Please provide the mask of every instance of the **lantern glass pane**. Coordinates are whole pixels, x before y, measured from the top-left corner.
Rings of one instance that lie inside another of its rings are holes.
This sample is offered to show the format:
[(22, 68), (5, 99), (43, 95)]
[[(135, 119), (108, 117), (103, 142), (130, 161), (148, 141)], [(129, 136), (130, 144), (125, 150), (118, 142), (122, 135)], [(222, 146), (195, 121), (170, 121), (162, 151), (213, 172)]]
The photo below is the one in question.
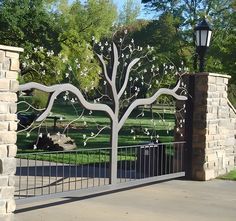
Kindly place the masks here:
[(208, 47), (209, 47), (212, 33), (213, 32), (209, 30), (208, 33), (207, 46)]
[(207, 32), (209, 31), (205, 30), (201, 30), (201, 39), (200, 46), (207, 46)]
[(200, 33), (201, 33), (198, 29), (196, 32), (196, 45), (199, 46), (200, 46)]

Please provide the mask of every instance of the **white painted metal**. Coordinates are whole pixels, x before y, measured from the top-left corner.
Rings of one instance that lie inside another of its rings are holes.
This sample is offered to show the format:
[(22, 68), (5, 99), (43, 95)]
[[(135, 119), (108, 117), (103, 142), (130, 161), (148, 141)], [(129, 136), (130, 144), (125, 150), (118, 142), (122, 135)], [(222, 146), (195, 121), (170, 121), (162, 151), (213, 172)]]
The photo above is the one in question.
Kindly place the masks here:
[(92, 110), (102, 111), (106, 112), (109, 116), (111, 120), (111, 142), (112, 150), (111, 163), (112, 167), (111, 172), (111, 183), (116, 185), (117, 173), (117, 158), (118, 138), (118, 134), (120, 130), (131, 113), (136, 107), (143, 105), (149, 105), (155, 102), (158, 97), (163, 94), (170, 95), (174, 97), (179, 100), (187, 100), (187, 97), (179, 95), (176, 93), (180, 87), (180, 80), (177, 84), (173, 89), (162, 88), (157, 91), (154, 95), (148, 98), (140, 99), (135, 100), (128, 108), (124, 115), (119, 120), (119, 110), (120, 106), (119, 101), (127, 86), (130, 73), (132, 67), (141, 59), (137, 58), (130, 62), (127, 69), (125, 78), (124, 83), (119, 92), (117, 90), (116, 85), (116, 81), (117, 71), (119, 64), (119, 60), (117, 47), (115, 43), (113, 43), (113, 67), (111, 77), (111, 79), (108, 74), (105, 61), (102, 55), (97, 54), (98, 57), (102, 65), (104, 75), (112, 92), (113, 98), (113, 111), (109, 106), (105, 104), (97, 103), (91, 103), (86, 100), (80, 90), (71, 84), (59, 84), (51, 86), (45, 86), (41, 84), (32, 82), (22, 85), (20, 85), (19, 90), (21, 91), (33, 89), (38, 89), (47, 92), (52, 93), (48, 106), (44, 112), (40, 115), (36, 121), (41, 121), (45, 119), (49, 114), (53, 105), (54, 101), (59, 94), (65, 91), (68, 91), (76, 95), (82, 106), (87, 109)]

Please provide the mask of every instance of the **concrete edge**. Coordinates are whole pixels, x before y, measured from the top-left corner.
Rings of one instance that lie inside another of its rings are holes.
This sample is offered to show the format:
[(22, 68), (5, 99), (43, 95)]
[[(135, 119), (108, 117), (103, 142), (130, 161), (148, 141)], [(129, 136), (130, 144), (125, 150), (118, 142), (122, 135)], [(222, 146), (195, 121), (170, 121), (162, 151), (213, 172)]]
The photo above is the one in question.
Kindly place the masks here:
[(15, 52), (24, 52), (24, 49), (19, 47), (8, 46), (4, 45), (0, 45), (0, 50), (10, 51)]

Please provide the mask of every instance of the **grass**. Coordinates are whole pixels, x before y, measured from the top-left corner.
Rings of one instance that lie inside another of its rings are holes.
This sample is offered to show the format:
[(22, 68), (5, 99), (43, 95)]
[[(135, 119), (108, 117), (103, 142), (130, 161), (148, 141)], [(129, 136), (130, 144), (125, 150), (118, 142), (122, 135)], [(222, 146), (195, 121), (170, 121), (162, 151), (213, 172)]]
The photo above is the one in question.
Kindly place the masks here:
[[(104, 151), (106, 150), (98, 151), (90, 151), (84, 150), (86, 151), (82, 151), (75, 153), (71, 152), (65, 153), (60, 153), (53, 152), (49, 153), (45, 153), (38, 151), (34, 153), (26, 154), (19, 154), (18, 153), (17, 158), (33, 160), (42, 161), (47, 161), (61, 163), (77, 165), (87, 164), (96, 163), (106, 163), (110, 162), (110, 151)], [(118, 156), (119, 161), (133, 161), (137, 158), (131, 154), (133, 153), (131, 153), (125, 154), (119, 153)]]
[(234, 170), (224, 175), (217, 177), (220, 179), (227, 180), (231, 180), (236, 181), (236, 170)]
[[(119, 146), (125, 146), (141, 144), (150, 142), (150, 136), (151, 135), (156, 136), (157, 133), (161, 142), (169, 142), (173, 141), (173, 130), (175, 123), (175, 118), (173, 113), (165, 111), (157, 110), (152, 111), (157, 123), (153, 132), (153, 124), (151, 120), (152, 118), (149, 109), (144, 110), (144, 116), (140, 119), (135, 117), (142, 112), (138, 109), (134, 111), (126, 122), (119, 134)], [(86, 147), (84, 147), (84, 141), (83, 136), (90, 137), (92, 132), (96, 135), (97, 125), (98, 124), (102, 127), (110, 124), (110, 119), (102, 112), (93, 112), (90, 116), (89, 111), (85, 110), (84, 113), (84, 118), (80, 119), (69, 126), (66, 134), (74, 140), (78, 149), (85, 148), (103, 148), (110, 147), (110, 130), (106, 129), (95, 138), (88, 141)], [(30, 133), (30, 137), (26, 137), (26, 132), (18, 133), (17, 146), (18, 144), (18, 154), (31, 152), (35, 153), (39, 153), (43, 150), (32, 150), (32, 146), (36, 141), (39, 133), (52, 134), (58, 132), (62, 133), (67, 124), (78, 117), (82, 112), (81, 108), (77, 103), (72, 106), (61, 101), (55, 103), (52, 110), (53, 115), (59, 115), (64, 117), (64, 120), (58, 121), (56, 131), (53, 131), (53, 120), (47, 119), (41, 127), (34, 130)], [(74, 162), (83, 163), (83, 159), (86, 159), (87, 155), (81, 154), (78, 158), (77, 154), (70, 154), (70, 157), (65, 155), (62, 157), (50, 155), (44, 156), (39, 154), (37, 160), (49, 160), (55, 162), (65, 163)], [(101, 154), (99, 159), (97, 154), (91, 153), (88, 160), (95, 163), (101, 160), (101, 161), (109, 162), (109, 154)], [(144, 128), (148, 128), (151, 134), (147, 137), (143, 132)], [(22, 103), (18, 108), (18, 110), (23, 110), (28, 107)], [(131, 129), (135, 130), (136, 134), (134, 140), (134, 134), (131, 134)], [(124, 160), (124, 156), (120, 155), (120, 160)], [(165, 118), (165, 123), (160, 119)], [(37, 122), (34, 126), (38, 126)], [(29, 97), (27, 101), (30, 102)], [(86, 126), (84, 123), (86, 120)]]

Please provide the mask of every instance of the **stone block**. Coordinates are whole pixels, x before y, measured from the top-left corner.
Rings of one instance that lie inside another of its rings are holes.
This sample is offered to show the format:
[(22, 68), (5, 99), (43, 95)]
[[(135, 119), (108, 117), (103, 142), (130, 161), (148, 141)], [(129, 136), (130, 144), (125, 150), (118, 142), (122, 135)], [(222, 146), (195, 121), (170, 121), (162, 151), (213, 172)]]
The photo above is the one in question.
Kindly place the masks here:
[(194, 172), (193, 177), (194, 180), (203, 181), (205, 181), (205, 174), (203, 168), (202, 170), (198, 170)]
[(217, 84), (216, 90), (220, 92), (223, 91), (227, 91), (227, 87), (225, 86), (218, 85), (220, 86), (218, 86)]
[(8, 145), (7, 148), (7, 156), (10, 157), (15, 157), (17, 152), (17, 146), (13, 144), (14, 145)]
[(7, 186), (8, 187), (2, 187), (0, 190), (0, 198), (5, 199), (12, 199), (14, 195), (15, 188), (12, 186), (11, 187)]
[(18, 72), (16, 71), (6, 71), (5, 76), (7, 79), (17, 79), (18, 77)]
[(209, 84), (208, 87), (208, 92), (213, 92), (217, 91), (217, 86), (214, 84)]
[[(0, 215), (3, 214), (7, 213), (6, 212), (6, 201), (0, 198)], [(0, 216), (0, 218), (1, 218), (1, 217)]]
[(228, 85), (229, 78), (228, 80), (228, 78), (224, 78), (224, 82), (223, 80), (224, 84)]
[(10, 70), (13, 71), (19, 71), (20, 70), (19, 67), (20, 67), (19, 60), (17, 59), (11, 58), (10, 61)]
[(216, 177), (215, 174), (215, 173), (214, 169), (207, 169), (203, 172), (206, 173), (204, 175), (204, 179), (205, 181), (213, 179)]
[(11, 80), (10, 82), (10, 86), (9, 90), (12, 92), (18, 92), (19, 88), (19, 82), (16, 80)]
[(4, 92), (0, 93), (0, 102), (16, 102), (17, 100), (17, 94), (15, 93), (7, 92)]
[(0, 158), (3, 158), (7, 157), (7, 145), (0, 145)]
[(234, 146), (235, 144), (235, 138), (233, 136), (225, 140), (225, 145), (228, 146)]
[(13, 213), (8, 213), (5, 215), (0, 215), (0, 220), (3, 221), (16, 221), (15, 216)]
[(8, 186), (15, 186), (15, 175), (9, 175), (8, 178)]
[(19, 59), (19, 53), (15, 52), (6, 51), (6, 57), (17, 59)]
[(208, 125), (208, 133), (209, 135), (213, 135), (218, 133), (218, 126), (216, 125)]
[(10, 87), (10, 81), (7, 79), (0, 79), (0, 91), (9, 91)]
[[(6, 71), (2, 71), (0, 68), (0, 80), (2, 78), (6, 78)], [(2, 64), (1, 63), (1, 65), (2, 65)]]
[(220, 76), (218, 77), (216, 77), (216, 84), (220, 84), (224, 83), (224, 78)]
[(208, 153), (205, 157), (207, 162), (211, 162), (217, 160), (217, 158), (218, 158), (216, 153), (212, 153), (210, 154)]
[(0, 50), (0, 63), (3, 63), (5, 59), (5, 51)]
[[(7, 131), (9, 126), (8, 125), (9, 123), (8, 122), (4, 122), (0, 121), (0, 131)], [(1, 104), (0, 103), (0, 105), (1, 105)]]
[(2, 70), (9, 70), (10, 68), (10, 59), (9, 58), (5, 58), (4, 62), (2, 64)]
[(217, 79), (216, 78), (215, 76), (208, 76), (208, 82), (214, 84), (215, 84)]
[(0, 188), (6, 186), (8, 186), (8, 176), (0, 176)]
[(6, 205), (6, 211), (7, 213), (11, 213), (15, 211), (16, 207), (15, 200), (13, 199), (9, 199), (11, 200), (7, 200)]
[(209, 149), (213, 148), (216, 148), (217, 146), (217, 141), (212, 141), (207, 143), (207, 148), (211, 148)]
[(0, 144), (15, 144), (17, 139), (17, 137), (16, 132), (12, 131), (0, 131)]
[(2, 158), (4, 159), (0, 159), (0, 173), (6, 175), (14, 175), (16, 171), (16, 159), (14, 158)]
[(0, 114), (7, 114), (9, 111), (8, 103), (6, 102), (1, 102), (0, 105)]
[(11, 131), (17, 131), (18, 123), (16, 122), (11, 121), (13, 122), (9, 122), (9, 126), (8, 130)]
[(221, 98), (220, 101), (220, 105), (225, 106), (229, 105), (228, 104), (228, 102), (226, 98)]
[(221, 98), (226, 98), (226, 100), (228, 96), (227, 91), (220, 91), (220, 95), (219, 93), (220, 97)]
[(17, 121), (17, 115), (15, 114), (0, 114), (0, 121)]
[(9, 104), (9, 113), (11, 114), (15, 114), (17, 111), (17, 104), (16, 103), (13, 103)]

